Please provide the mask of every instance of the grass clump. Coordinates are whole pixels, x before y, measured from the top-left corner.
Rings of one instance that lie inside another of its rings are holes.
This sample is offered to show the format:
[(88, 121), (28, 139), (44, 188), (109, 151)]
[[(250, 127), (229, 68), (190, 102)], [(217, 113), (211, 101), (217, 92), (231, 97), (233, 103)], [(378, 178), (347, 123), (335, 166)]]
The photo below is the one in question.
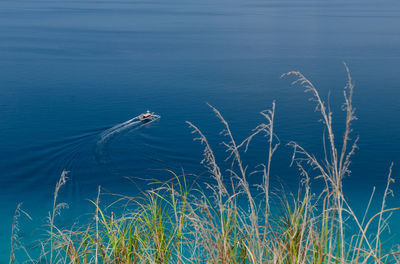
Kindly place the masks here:
[[(270, 177), (273, 156), (280, 143), (274, 131), (275, 101), (270, 109), (261, 113), (265, 118), (265, 122), (257, 126), (245, 140), (237, 142), (228, 123), (217, 109), (209, 105), (224, 127), (222, 133), (225, 139), (222, 143), (226, 149), (229, 168), (226, 172), (221, 169), (212, 148), (203, 132), (194, 124), (187, 122), (196, 138), (204, 147), (204, 158), (202, 162), (215, 182), (207, 185), (207, 191), (187, 183), (185, 178), (172, 173), (174, 180), (162, 184), (144, 193), (140, 198), (122, 197), (115, 202), (126, 204), (119, 216), (101, 205), (101, 187), (95, 201), (91, 201), (95, 209), (93, 220), (77, 229), (61, 229), (57, 227), (55, 219), (64, 204), (57, 204), (58, 191), (66, 181), (65, 171), (56, 186), (53, 209), (49, 217), (49, 240), (42, 243), (42, 254), (37, 262), (30, 258), (27, 262), (54, 263), (146, 263), (152, 264), (181, 263), (208, 263), (212, 264), (267, 263), (285, 264), (304, 263), (316, 264), (329, 263), (398, 263), (399, 255), (393, 251), (383, 251), (381, 244), (381, 234), (387, 226), (388, 213), (399, 208), (386, 208), (386, 197), (391, 194), (390, 185), (393, 181), (390, 168), (386, 187), (379, 212), (367, 219), (369, 205), (362, 219), (355, 214), (343, 195), (343, 178), (350, 174), (351, 159), (357, 148), (358, 138), (351, 140), (352, 123), (356, 118), (352, 103), (354, 86), (348, 69), (345, 64), (348, 79), (344, 91), (344, 106), (345, 116), (343, 137), (339, 141), (333, 131), (333, 115), (312, 83), (299, 72), (289, 72), (282, 76), (295, 78), (293, 83), (303, 87), (311, 96), (321, 117), (325, 132), (323, 136), (324, 157), (317, 157), (295, 142), (290, 142), (289, 146), (293, 147), (292, 165), (297, 166), (302, 177), (301, 188), (296, 197), (283, 195), (279, 198), (282, 212), (278, 214), (271, 210)], [(242, 158), (253, 138), (259, 135), (266, 136), (268, 152), (261, 170), (263, 176), (257, 192), (252, 189), (247, 179), (251, 174)], [(311, 178), (308, 172), (310, 168), (319, 173), (316, 179), (322, 179), (324, 187), (320, 193), (314, 193), (311, 189)], [(12, 249), (10, 263), (14, 262), (15, 256)], [(371, 226), (376, 224), (376, 230), (371, 232)]]

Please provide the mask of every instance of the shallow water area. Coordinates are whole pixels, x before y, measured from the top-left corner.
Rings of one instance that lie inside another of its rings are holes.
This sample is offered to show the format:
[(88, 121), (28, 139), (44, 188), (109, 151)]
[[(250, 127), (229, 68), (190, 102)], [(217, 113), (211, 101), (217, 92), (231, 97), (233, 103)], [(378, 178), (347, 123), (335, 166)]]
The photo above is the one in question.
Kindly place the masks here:
[[(33, 222), (24, 222), (21, 236), (28, 238), (34, 236), (50, 210), (55, 183), (64, 169), (70, 171), (68, 183), (61, 192), (60, 199), (69, 203), (70, 208), (64, 211), (59, 219), (64, 224), (93, 209), (87, 199), (95, 199), (99, 184), (108, 192), (136, 195), (138, 189), (148, 188), (148, 179), (163, 180), (171, 177), (165, 169), (200, 175), (196, 180), (202, 183), (211, 181), (200, 164), (203, 148), (194, 139), (185, 121), (189, 120), (200, 127), (208, 137), (221, 161), (226, 157), (218, 133), (223, 128), (205, 102), (209, 103), (221, 110), (238, 139), (244, 139), (258, 123), (264, 121), (259, 111), (270, 108), (272, 101), (276, 101), (276, 131), (282, 143), (272, 162), (272, 188), (280, 188), (282, 181), (286, 189), (296, 192), (300, 177), (296, 168), (290, 168), (291, 149), (285, 146), (292, 139), (317, 155), (323, 154), (322, 139), (323, 130), (317, 113), (313, 112), (315, 105), (300, 88), (291, 86), (291, 79), (280, 79), (281, 73), (298, 69), (312, 80), (335, 112), (334, 125), (338, 133), (343, 132), (342, 92), (346, 79), (342, 60), (348, 63), (356, 86), (354, 100), (358, 119), (354, 124), (354, 137), (360, 135), (359, 147), (351, 165), (352, 175), (344, 181), (345, 193), (357, 213), (366, 207), (373, 185), (377, 188), (377, 198), (383, 193), (390, 162), (394, 161), (393, 178), (399, 178), (400, 114), (400, 2), (392, 0), (383, 2), (363, 0), (331, 2), (318, 0), (274, 1), (258, 0), (184, 1), (180, 0), (162, 1), (87, 1), (42, 0), (38, 1), (4, 1), (0, 2), (0, 177), (0, 209), (3, 216), (0, 225), (0, 263), (8, 263), (10, 230), (13, 212), (18, 202), (24, 202), (23, 208), (33, 216)], [(245, 156), (250, 169), (265, 161), (266, 141), (258, 137)], [(160, 119), (140, 127), (136, 124), (119, 131), (114, 127), (133, 118), (148, 109), (160, 115)], [(390, 238), (399, 241), (400, 214), (394, 212)], [(392, 188), (396, 196), (388, 199), (389, 205), (398, 205), (399, 186), (397, 182)], [(256, 175), (250, 178), (252, 185), (260, 182)]]

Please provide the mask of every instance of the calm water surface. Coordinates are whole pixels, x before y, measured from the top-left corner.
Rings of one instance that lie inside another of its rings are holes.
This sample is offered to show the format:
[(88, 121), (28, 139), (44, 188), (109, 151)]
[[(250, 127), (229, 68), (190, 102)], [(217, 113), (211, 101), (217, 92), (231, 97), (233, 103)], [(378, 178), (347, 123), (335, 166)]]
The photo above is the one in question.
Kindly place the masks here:
[[(167, 179), (172, 176), (158, 169), (170, 169), (200, 174), (199, 182), (209, 181), (200, 165), (201, 147), (194, 141), (184, 120), (192, 121), (205, 131), (223, 159), (225, 154), (218, 144), (220, 125), (205, 103), (209, 102), (222, 111), (240, 140), (263, 119), (258, 112), (269, 107), (274, 99), (277, 105), (276, 127), (282, 144), (274, 158), (272, 171), (274, 187), (285, 181), (287, 190), (296, 190), (299, 178), (296, 169), (289, 167), (291, 152), (285, 144), (293, 139), (318, 155), (322, 152), (321, 127), (313, 104), (299, 88), (290, 86), (290, 80), (279, 78), (282, 73), (292, 70), (300, 70), (316, 84), (326, 99), (329, 93), (331, 108), (339, 112), (335, 120), (338, 133), (344, 129), (341, 120), (342, 89), (346, 80), (342, 61), (349, 63), (356, 86), (354, 102), (359, 120), (355, 122), (355, 135), (360, 135), (360, 148), (353, 161), (351, 177), (345, 180), (345, 189), (357, 212), (366, 206), (372, 187), (376, 186), (380, 196), (385, 184), (386, 176), (391, 161), (395, 162), (393, 177), (398, 178), (400, 174), (400, 7), (399, 1), (308, 1), (304, 0), (196, 1), (177, 0), (163, 1), (87, 1), (14, 1), (2, 0), (0, 4), (0, 203), (0, 263), (7, 263), (11, 220), (17, 202), (24, 201), (23, 208), (33, 216), (33, 222), (25, 224), (20, 236), (30, 237), (37, 233), (35, 227), (42, 226), (50, 206), (54, 185), (63, 169), (70, 170), (70, 180), (59, 198), (71, 204), (60, 221), (70, 222), (75, 216), (93, 209), (85, 199), (94, 199), (98, 184), (110, 192), (135, 195), (137, 188), (146, 188), (146, 179)], [(99, 138), (102, 132), (141, 113), (149, 108), (161, 115), (161, 119), (142, 127), (131, 127), (113, 135), (99, 145)], [(261, 138), (257, 145), (252, 145), (246, 158), (252, 166), (262, 162), (265, 149)], [(400, 215), (394, 215), (392, 235), (399, 242)], [(389, 203), (398, 206), (399, 185), (394, 185), (395, 196)], [(260, 179), (255, 176), (249, 180), (256, 184)]]

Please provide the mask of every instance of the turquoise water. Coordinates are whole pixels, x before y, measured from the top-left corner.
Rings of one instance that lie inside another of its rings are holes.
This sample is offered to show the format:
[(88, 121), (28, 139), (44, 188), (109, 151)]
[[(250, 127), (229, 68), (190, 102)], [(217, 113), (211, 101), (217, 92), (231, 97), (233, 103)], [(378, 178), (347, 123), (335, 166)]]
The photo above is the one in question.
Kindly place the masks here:
[[(20, 236), (28, 238), (34, 236), (45, 222), (55, 184), (62, 170), (70, 170), (70, 179), (59, 198), (71, 204), (60, 221), (71, 222), (76, 216), (93, 209), (85, 199), (95, 197), (98, 184), (109, 192), (136, 195), (138, 188), (146, 189), (147, 179), (168, 179), (172, 176), (158, 169), (170, 169), (200, 174), (199, 182), (210, 181), (200, 164), (202, 148), (194, 141), (185, 121), (190, 120), (204, 130), (222, 160), (225, 154), (220, 146), (218, 132), (222, 127), (205, 103), (210, 103), (222, 111), (239, 140), (243, 139), (262, 119), (258, 112), (269, 107), (276, 100), (276, 131), (282, 143), (274, 158), (272, 170), (273, 186), (278, 188), (283, 181), (288, 190), (297, 190), (299, 177), (296, 169), (290, 167), (291, 149), (285, 146), (292, 139), (316, 154), (322, 154), (322, 128), (313, 104), (301, 90), (290, 85), (291, 80), (279, 78), (282, 73), (293, 70), (300, 70), (315, 83), (325, 98), (330, 94), (330, 105), (338, 114), (334, 122), (339, 133), (343, 130), (341, 106), (342, 102), (342, 89), (346, 81), (342, 60), (348, 63), (356, 86), (354, 102), (358, 119), (354, 124), (354, 136), (360, 135), (359, 148), (352, 162), (352, 175), (343, 182), (345, 190), (356, 211), (361, 212), (366, 205), (373, 186), (377, 187), (377, 194), (381, 196), (390, 162), (395, 162), (393, 177), (398, 179), (400, 160), (400, 3), (396, 1), (267, 1), (225, 1), (182, 1), (88, 1), (12, 1), (2, 0), (0, 5), (0, 208), (2, 217), (0, 221), (0, 263), (7, 263), (12, 215), (17, 203), (23, 201), (23, 208), (32, 215), (34, 221), (25, 223)], [(148, 108), (162, 117), (144, 126), (133, 126), (113, 134), (98, 146), (103, 132), (140, 114)], [(246, 156), (251, 168), (263, 161), (266, 145), (253, 144)], [(399, 241), (400, 214), (392, 216), (392, 236)], [(397, 195), (388, 202), (392, 205), (398, 205)], [(260, 181), (256, 176), (249, 179), (253, 184)], [(398, 196), (400, 187), (395, 184), (393, 190)]]

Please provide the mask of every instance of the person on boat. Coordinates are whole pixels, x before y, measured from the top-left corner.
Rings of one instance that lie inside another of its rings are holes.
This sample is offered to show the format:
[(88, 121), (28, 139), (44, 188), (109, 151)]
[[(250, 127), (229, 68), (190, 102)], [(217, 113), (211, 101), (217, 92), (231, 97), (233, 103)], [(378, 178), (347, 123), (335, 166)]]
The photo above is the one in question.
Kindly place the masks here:
[(152, 116), (152, 114), (148, 109), (145, 114), (144, 112), (141, 117), (144, 118), (148, 118)]

